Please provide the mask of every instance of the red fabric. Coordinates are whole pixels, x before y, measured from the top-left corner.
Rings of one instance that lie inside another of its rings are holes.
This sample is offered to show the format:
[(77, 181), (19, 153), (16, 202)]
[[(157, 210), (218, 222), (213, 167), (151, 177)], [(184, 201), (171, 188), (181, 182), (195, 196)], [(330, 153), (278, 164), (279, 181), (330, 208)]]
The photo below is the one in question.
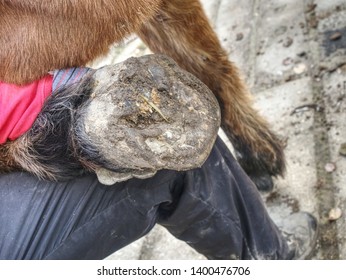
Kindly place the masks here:
[(51, 75), (47, 75), (41, 79), (26, 85), (22, 86), (0, 82), (0, 144), (2, 144), (9, 140), (14, 140), (29, 130), (42, 108), (43, 104), (46, 99), (52, 92), (52, 85), (53, 79)]

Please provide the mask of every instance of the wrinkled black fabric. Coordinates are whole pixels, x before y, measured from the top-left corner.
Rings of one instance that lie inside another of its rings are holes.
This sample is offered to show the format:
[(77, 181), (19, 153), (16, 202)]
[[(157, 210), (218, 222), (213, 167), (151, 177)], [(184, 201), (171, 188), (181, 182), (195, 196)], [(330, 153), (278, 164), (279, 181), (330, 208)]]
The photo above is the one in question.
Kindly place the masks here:
[(200, 168), (185, 172), (168, 171), (164, 170), (159, 172), (153, 177), (145, 180), (133, 179), (110, 186), (104, 186), (97, 181), (96, 177), (91, 175), (66, 182), (54, 182), (40, 181), (28, 173), (0, 174), (0, 259), (102, 259), (119, 249), (148, 233), (156, 223), (163, 225), (175, 236), (185, 242), (210, 259), (285, 259), (288, 253), (287, 245), (266, 212), (265, 207), (256, 188), (229, 152), (221, 140), (217, 139), (214, 147), (205, 164)]

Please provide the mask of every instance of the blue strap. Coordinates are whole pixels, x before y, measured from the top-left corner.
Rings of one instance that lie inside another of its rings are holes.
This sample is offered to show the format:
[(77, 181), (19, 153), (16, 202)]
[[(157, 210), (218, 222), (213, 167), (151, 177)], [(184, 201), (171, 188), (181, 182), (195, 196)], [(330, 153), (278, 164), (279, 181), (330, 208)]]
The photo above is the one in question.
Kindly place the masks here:
[(87, 73), (92, 69), (90, 68), (85, 67), (81, 67), (79, 68), (72, 68), (62, 69), (54, 71), (53, 78), (53, 83), (52, 87), (53, 91), (63, 86), (71, 84), (76, 83)]

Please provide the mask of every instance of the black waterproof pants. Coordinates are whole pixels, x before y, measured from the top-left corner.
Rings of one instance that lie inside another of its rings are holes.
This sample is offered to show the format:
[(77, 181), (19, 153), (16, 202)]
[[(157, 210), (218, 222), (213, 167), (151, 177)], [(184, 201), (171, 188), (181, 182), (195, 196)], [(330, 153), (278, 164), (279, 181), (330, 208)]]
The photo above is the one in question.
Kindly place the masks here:
[(95, 176), (87, 176), (66, 182), (53, 182), (41, 181), (26, 173), (13, 173), (0, 176), (0, 259), (102, 259), (119, 249), (148, 233), (156, 223), (163, 225), (176, 237), (186, 242), (199, 252), (211, 259), (285, 259), (288, 253), (287, 245), (267, 213), (257, 189), (237, 163), (221, 140), (217, 139), (209, 158), (201, 168), (186, 172), (160, 171), (153, 177), (145, 180), (133, 179), (110, 186), (101, 185)]

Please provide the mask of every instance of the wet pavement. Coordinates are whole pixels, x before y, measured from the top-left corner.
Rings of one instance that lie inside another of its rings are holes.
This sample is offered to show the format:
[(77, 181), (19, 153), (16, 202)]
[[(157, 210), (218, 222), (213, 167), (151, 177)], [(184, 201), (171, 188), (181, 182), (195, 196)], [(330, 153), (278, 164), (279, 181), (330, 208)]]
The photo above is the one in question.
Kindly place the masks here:
[[(256, 108), (267, 118), (273, 128), (287, 143), (285, 150), (288, 168), (286, 176), (275, 181), (275, 188), (271, 193), (263, 194), (263, 198), (273, 219), (280, 219), (284, 216), (296, 211), (308, 211), (318, 217), (320, 225), (320, 236), (313, 259), (346, 259), (346, 121), (346, 0), (325, 0), (315, 1), (287, 0), (269, 1), (247, 0), (243, 1), (227, 0), (203, 0), (204, 7), (218, 35), (223, 46), (229, 53), (230, 59), (236, 63), (243, 73), (245, 79), (253, 94)], [(163, 227), (157, 226), (148, 235), (110, 256), (109, 259), (205, 259), (186, 244), (174, 238)], [(108, 56), (97, 61), (94, 66), (119, 62), (131, 56), (139, 56), (150, 52), (139, 39), (134, 37), (120, 47), (114, 47)]]

